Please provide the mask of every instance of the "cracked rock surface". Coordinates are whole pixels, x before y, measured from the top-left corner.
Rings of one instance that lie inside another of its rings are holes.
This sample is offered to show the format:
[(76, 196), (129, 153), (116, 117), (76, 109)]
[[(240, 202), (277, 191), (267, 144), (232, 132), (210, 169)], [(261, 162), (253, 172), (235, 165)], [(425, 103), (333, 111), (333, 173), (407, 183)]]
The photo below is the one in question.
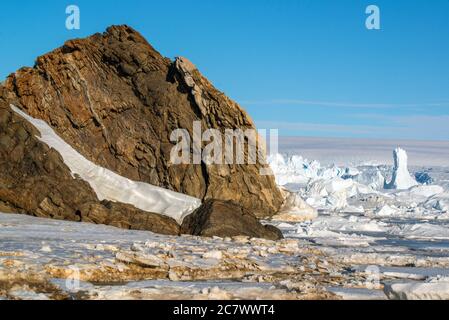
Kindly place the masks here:
[[(139, 33), (127, 26), (112, 26), (104, 34), (96, 34), (88, 38), (68, 41), (60, 48), (37, 58), (34, 68), (23, 68), (9, 76), (1, 90), (2, 109), (13, 104), (31, 116), (45, 121), (68, 143), (90, 161), (135, 181), (141, 181), (202, 199), (233, 200), (258, 217), (273, 216), (279, 209), (283, 200), (272, 176), (261, 175), (259, 170), (265, 166), (260, 163), (252, 165), (215, 165), (195, 164), (174, 165), (170, 164), (170, 153), (175, 144), (169, 140), (174, 129), (186, 129), (192, 137), (193, 121), (199, 121), (203, 129), (255, 129), (248, 115), (233, 101), (220, 92), (185, 58), (177, 58), (174, 62), (161, 56)], [(61, 209), (49, 210), (54, 204), (55, 196), (47, 199), (40, 205), (46, 208), (48, 216), (71, 216), (73, 211), (72, 205), (63, 196)], [(21, 158), (24, 146), (19, 143), (12, 150), (2, 153), (2, 162)], [(8, 127), (16, 120), (3, 116), (2, 120)], [(27, 209), (24, 202), (20, 206), (26, 213), (36, 214)], [(6, 137), (2, 134), (2, 143), (10, 145)], [(42, 181), (44, 189), (51, 188), (48, 182)], [(105, 220), (101, 213), (96, 213), (96, 219)], [(58, 158), (50, 150), (46, 157)], [(52, 184), (60, 183), (57, 179), (53, 179)], [(20, 126), (20, 122), (14, 122), (16, 126)], [(89, 193), (88, 188), (82, 193)], [(35, 161), (38, 166), (44, 165)], [(0, 197), (4, 203), (6, 198)]]

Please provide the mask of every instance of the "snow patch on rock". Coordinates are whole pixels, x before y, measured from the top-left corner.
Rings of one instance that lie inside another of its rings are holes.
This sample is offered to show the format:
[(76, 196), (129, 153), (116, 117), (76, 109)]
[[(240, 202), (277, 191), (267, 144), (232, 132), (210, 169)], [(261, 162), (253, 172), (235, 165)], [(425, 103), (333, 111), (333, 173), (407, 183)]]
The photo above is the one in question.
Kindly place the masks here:
[(73, 175), (77, 175), (82, 179), (90, 184), (100, 201), (106, 200), (130, 204), (144, 211), (160, 214), (174, 218), (180, 224), (184, 217), (191, 213), (201, 205), (200, 199), (189, 196), (142, 182), (134, 181), (119, 175), (103, 167), (97, 165), (88, 160), (57, 135), (54, 131), (45, 121), (31, 117), (16, 107), (11, 105), (12, 110), (21, 116), (39, 130), (41, 136), (38, 139), (60, 153), (64, 162), (69, 168)]

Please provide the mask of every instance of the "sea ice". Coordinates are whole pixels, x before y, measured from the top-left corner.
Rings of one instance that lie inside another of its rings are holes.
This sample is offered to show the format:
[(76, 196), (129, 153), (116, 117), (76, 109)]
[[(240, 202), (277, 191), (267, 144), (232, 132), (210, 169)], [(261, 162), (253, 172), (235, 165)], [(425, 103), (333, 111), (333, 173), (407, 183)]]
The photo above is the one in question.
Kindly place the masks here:
[(389, 299), (406, 300), (449, 300), (449, 279), (445, 278), (442, 279), (434, 278), (424, 282), (415, 282), (397, 283), (389, 284), (385, 285), (384, 290)]
[(441, 240), (449, 240), (449, 229), (447, 226), (427, 223), (426, 223), (416, 223), (412, 224), (402, 224), (394, 226), (390, 231), (390, 234), (398, 235), (399, 236), (410, 239), (418, 239)]

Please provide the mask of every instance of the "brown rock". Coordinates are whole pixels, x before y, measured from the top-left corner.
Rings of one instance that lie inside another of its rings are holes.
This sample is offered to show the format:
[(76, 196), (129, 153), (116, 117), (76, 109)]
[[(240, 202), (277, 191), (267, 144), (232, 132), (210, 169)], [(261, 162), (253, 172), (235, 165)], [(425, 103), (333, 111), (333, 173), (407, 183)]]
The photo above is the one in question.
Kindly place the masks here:
[(157, 214), (145, 212), (128, 205), (118, 203), (100, 202), (88, 183), (77, 178), (73, 178), (69, 169), (63, 162), (62, 158), (57, 152), (38, 140), (38, 131), (31, 125), (11, 110), (0, 95), (0, 212), (21, 213), (42, 217), (74, 221), (82, 221), (115, 226), (130, 229), (147, 230), (159, 233), (175, 235), (179, 235), (179, 227), (175, 220)]
[(278, 240), (283, 238), (282, 233), (277, 228), (269, 225), (265, 226), (260, 223), (258, 219), (241, 206), (231, 201), (213, 200), (211, 199), (204, 202), (202, 206), (193, 213), (184, 219), (181, 229), (181, 233), (209, 237), (216, 236), (223, 237), (246, 236), (257, 238), (265, 238), (271, 240)]
[(88, 203), (81, 206), (81, 221), (114, 226), (119, 228), (137, 230), (149, 230), (156, 233), (170, 235), (179, 235), (180, 231), (180, 227), (174, 219), (154, 213), (145, 212), (130, 205), (116, 203), (107, 201), (104, 201), (100, 203)]
[[(193, 121), (200, 121), (203, 129), (216, 128), (223, 132), (227, 128), (253, 129), (254, 125), (247, 114), (234, 102), (213, 87), (188, 60), (179, 57), (174, 63), (163, 57), (138, 33), (128, 26), (113, 26), (103, 34), (97, 34), (85, 39), (67, 41), (63, 47), (38, 58), (35, 67), (20, 69), (7, 79), (3, 95), (7, 104), (12, 103), (35, 118), (42, 119), (52, 126), (59, 135), (89, 160), (131, 179), (156, 185), (203, 199), (233, 200), (259, 217), (270, 216), (277, 212), (283, 200), (272, 176), (263, 176), (258, 173), (264, 165), (174, 165), (170, 165), (170, 152), (174, 144), (169, 139), (174, 129), (187, 129), (192, 136)], [(25, 158), (28, 162), (20, 164), (30, 170), (39, 170), (40, 185), (52, 192), (54, 181), (43, 175), (44, 171), (50, 175), (62, 170), (60, 161), (54, 161), (58, 156), (21, 131), (22, 123), (14, 130), (15, 135), (1, 136), (0, 145), (7, 145), (8, 151), (2, 161), (16, 161)], [(55, 206), (55, 214), (62, 217), (73, 212), (66, 208), (68, 201), (61, 208), (55, 203), (57, 196), (52, 194), (31, 199), (31, 193), (24, 209), (41, 206), (46, 209)], [(39, 150), (33, 155), (43, 159), (29, 159), (30, 145), (25, 150), (23, 144), (16, 144), (20, 137), (33, 142)], [(90, 191), (85, 201), (93, 199)], [(16, 183), (16, 192), (23, 188)], [(60, 179), (69, 179), (69, 173), (65, 172), (66, 177)], [(5, 200), (4, 194), (0, 199)]]

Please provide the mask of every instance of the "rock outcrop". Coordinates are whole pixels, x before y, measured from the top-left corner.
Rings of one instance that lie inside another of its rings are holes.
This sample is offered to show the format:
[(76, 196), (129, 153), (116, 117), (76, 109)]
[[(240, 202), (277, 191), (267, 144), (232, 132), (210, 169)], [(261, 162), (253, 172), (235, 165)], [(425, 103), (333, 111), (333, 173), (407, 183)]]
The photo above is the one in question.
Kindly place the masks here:
[(63, 220), (90, 222), (115, 226), (128, 229), (147, 230), (164, 234), (179, 235), (179, 226), (174, 219), (154, 213), (139, 210), (129, 205), (104, 201), (100, 202), (89, 184), (77, 177), (73, 177), (69, 169), (64, 163), (60, 154), (43, 143), (38, 139), (39, 133), (32, 125), (12, 111), (7, 103), (0, 98), (0, 211), (5, 212), (30, 214), (39, 217), (46, 217)]
[(270, 216), (277, 212), (283, 200), (272, 176), (260, 175), (261, 163), (253, 165), (217, 165), (193, 164), (171, 165), (170, 153), (174, 145), (170, 140), (171, 133), (177, 129), (186, 129), (192, 137), (193, 121), (200, 121), (203, 129), (253, 129), (254, 125), (246, 113), (234, 102), (213, 87), (187, 59), (179, 58), (174, 62), (161, 56), (141, 35), (128, 26), (113, 26), (103, 34), (96, 34), (88, 38), (65, 42), (63, 47), (38, 58), (34, 67), (20, 69), (6, 79), (3, 97), (7, 104), (13, 104), (31, 116), (46, 121), (68, 143), (90, 161), (130, 179), (148, 183), (205, 200), (209, 199), (230, 200), (237, 202), (258, 217)]
[(214, 236), (224, 237), (241, 236), (247, 236), (253, 238), (263, 238), (273, 240), (278, 240), (283, 238), (282, 233), (276, 228), (270, 225), (263, 225), (249, 212), (238, 204), (231, 201), (213, 200), (206, 200), (203, 205), (190, 215), (185, 218), (181, 228), (181, 233), (207, 237)]
[[(130, 180), (160, 187), (197, 198), (206, 202), (183, 225), (183, 232), (207, 236), (244, 235), (277, 239), (282, 237), (276, 228), (262, 226), (256, 218), (273, 216), (282, 204), (283, 198), (272, 177), (259, 174), (266, 165), (262, 161), (255, 164), (171, 164), (170, 156), (175, 143), (170, 139), (173, 130), (184, 129), (193, 137), (193, 122), (201, 123), (202, 130), (217, 129), (224, 133), (225, 129), (255, 129), (248, 115), (234, 102), (213, 87), (186, 58), (177, 58), (175, 62), (163, 57), (147, 43), (141, 35), (128, 26), (113, 26), (103, 34), (96, 34), (88, 38), (68, 41), (59, 49), (38, 58), (33, 68), (23, 68), (11, 75), (0, 87), (0, 210), (74, 221), (83, 221), (174, 235), (180, 234), (180, 225), (172, 218), (117, 201), (103, 201), (91, 184), (73, 171), (58, 151), (48, 146), (40, 137), (40, 131), (17, 113), (19, 109), (32, 118), (43, 120), (67, 144), (92, 163)], [(229, 218), (234, 219), (236, 226), (223, 224)], [(245, 149), (245, 159), (249, 151)]]

